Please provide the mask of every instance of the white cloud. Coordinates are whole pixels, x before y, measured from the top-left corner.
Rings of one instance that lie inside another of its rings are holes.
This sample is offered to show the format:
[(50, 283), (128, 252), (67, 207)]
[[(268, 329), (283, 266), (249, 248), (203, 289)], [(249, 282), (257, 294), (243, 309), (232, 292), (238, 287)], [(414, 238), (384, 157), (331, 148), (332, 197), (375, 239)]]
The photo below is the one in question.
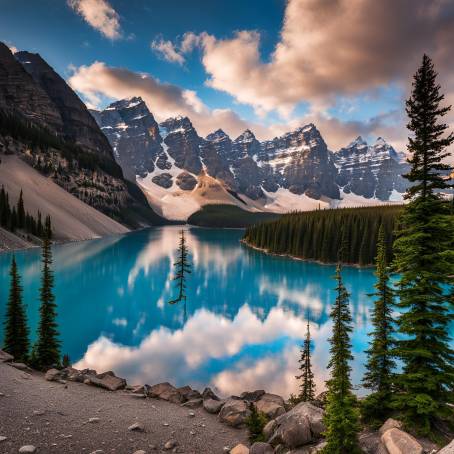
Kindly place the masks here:
[(120, 17), (107, 0), (67, 0), (68, 5), (81, 16), (82, 16), (87, 23), (100, 32), (106, 37), (112, 40), (118, 39), (122, 37), (120, 22)]
[(183, 55), (179, 53), (172, 42), (167, 40), (160, 39), (152, 41), (150, 45), (151, 49), (161, 56), (167, 61), (177, 63), (181, 65), (186, 61)]

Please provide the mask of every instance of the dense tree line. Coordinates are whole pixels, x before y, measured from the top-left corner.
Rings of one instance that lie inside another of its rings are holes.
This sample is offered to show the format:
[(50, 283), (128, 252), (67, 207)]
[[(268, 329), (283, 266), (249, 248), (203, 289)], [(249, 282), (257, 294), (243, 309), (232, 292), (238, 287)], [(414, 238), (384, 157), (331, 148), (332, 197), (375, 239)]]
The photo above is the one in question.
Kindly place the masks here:
[[(402, 206), (378, 206), (375, 207), (331, 209), (308, 212), (293, 212), (273, 221), (259, 224), (248, 228), (245, 233), (244, 240), (249, 244), (273, 253), (290, 255), (296, 257), (328, 263), (335, 263), (340, 258), (343, 263), (352, 264), (368, 265), (373, 264), (377, 251), (377, 245), (376, 241), (379, 228), (383, 226), (387, 246), (386, 257), (391, 261), (393, 235), (396, 228), (398, 218), (402, 211)], [(342, 257), (338, 257), (341, 251)]]
[(9, 196), (2, 185), (0, 192), (0, 226), (14, 233), (17, 229), (40, 238), (44, 238), (44, 228), (41, 215), (39, 211), (36, 218), (25, 210), (24, 200), (22, 190), (17, 203), (15, 206), (10, 204)]

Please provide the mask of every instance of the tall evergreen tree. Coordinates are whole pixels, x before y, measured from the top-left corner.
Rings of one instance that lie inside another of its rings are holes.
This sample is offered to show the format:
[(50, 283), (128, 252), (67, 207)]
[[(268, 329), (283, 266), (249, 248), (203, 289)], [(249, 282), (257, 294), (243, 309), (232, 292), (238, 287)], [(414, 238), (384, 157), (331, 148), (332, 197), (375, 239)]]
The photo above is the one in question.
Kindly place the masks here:
[(27, 324), (27, 320), (25, 308), (22, 299), (22, 289), (20, 281), (20, 277), (14, 255), (11, 262), (10, 275), (11, 279), (8, 302), (6, 312), (5, 329), (4, 344), (3, 349), (7, 352), (14, 356), (15, 360), (19, 362), (27, 362), (28, 358), (30, 344), (29, 341), (29, 330)]
[(375, 286), (376, 291), (371, 296), (375, 296), (374, 306), (371, 318), (373, 330), (370, 334), (371, 340), (367, 355), (366, 372), (363, 378), (363, 386), (373, 391), (362, 403), (363, 413), (366, 420), (379, 422), (386, 417), (390, 409), (389, 404), (392, 391), (393, 371), (395, 364), (393, 357), (393, 348), (395, 344), (393, 335), (394, 331), (394, 325), (392, 316), (394, 291), (390, 284), (390, 273), (387, 261), (387, 247), (384, 228), (382, 224), (379, 229), (377, 244), (376, 269), (375, 274), (377, 280)]
[(312, 371), (311, 358), (311, 343), (309, 319), (307, 323), (307, 328), (306, 337), (303, 344), (301, 351), (301, 356), (299, 360), (300, 365), (299, 368), (302, 373), (295, 378), (299, 380), (303, 380), (300, 386), (300, 393), (297, 399), (299, 401), (311, 401), (315, 399), (315, 388), (314, 375)]
[(409, 161), (411, 168), (406, 177), (411, 183), (406, 195), (410, 201), (406, 206), (401, 221), (401, 230), (395, 243), (395, 268), (400, 274), (398, 285), (399, 307), (402, 311), (398, 321), (398, 327), (403, 339), (398, 341), (396, 352), (403, 362), (403, 369), (397, 381), (400, 390), (396, 398), (396, 407), (402, 411), (405, 420), (423, 434), (429, 433), (435, 418), (449, 412), (446, 403), (453, 401), (454, 381), (454, 353), (450, 345), (449, 325), (453, 318), (452, 305), (449, 301), (449, 292), (454, 286), (454, 220), (449, 209), (449, 203), (444, 200), (442, 195), (450, 186), (443, 174), (449, 172), (449, 167), (441, 161), (449, 155), (445, 148), (454, 143), (454, 134), (446, 134), (448, 126), (440, 120), (451, 108), (440, 106), (444, 98), (436, 81), (437, 74), (429, 57), (424, 55), (421, 66), (415, 74), (411, 96), (408, 100), (406, 110), (409, 117), (408, 129), (414, 134), (409, 139), (408, 149), (412, 155)]
[(24, 207), (23, 192), (21, 188), (20, 194), (17, 205), (17, 224), (19, 228), (24, 228), (25, 226), (25, 209)]
[(331, 356), (328, 366), (331, 370), (331, 376), (327, 383), (327, 404), (325, 418), (326, 431), (325, 435), (327, 444), (322, 452), (326, 454), (353, 454), (361, 452), (358, 446), (357, 435), (359, 431), (358, 414), (356, 407), (356, 399), (352, 392), (350, 377), (351, 368), (349, 363), (353, 358), (351, 351), (350, 333), (352, 332), (352, 320), (349, 307), (349, 294), (343, 283), (341, 273), (341, 266), (337, 265), (335, 278), (338, 284), (335, 289), (337, 296), (329, 317), (333, 320), (332, 336), (329, 340), (331, 346), (330, 351)]
[(170, 304), (174, 304), (182, 300), (186, 300), (186, 296), (185, 292), (186, 286), (186, 274), (191, 272), (191, 267), (189, 262), (188, 253), (188, 249), (186, 244), (186, 240), (184, 230), (181, 230), (178, 251), (178, 258), (174, 265), (176, 270), (174, 278), (173, 278), (176, 282), (176, 286), (178, 290), (178, 294), (177, 298), (169, 302)]
[(43, 245), (42, 246), (42, 278), (40, 292), (40, 299), (41, 303), (39, 311), (40, 315), (38, 330), (38, 337), (35, 352), (36, 362), (36, 366), (42, 369), (52, 366), (60, 364), (60, 343), (58, 337), (59, 335), (58, 330), (55, 298), (53, 292), (54, 278), (53, 273), (51, 268), (52, 262), (51, 241), (52, 233), (50, 217), (48, 215), (45, 221)]

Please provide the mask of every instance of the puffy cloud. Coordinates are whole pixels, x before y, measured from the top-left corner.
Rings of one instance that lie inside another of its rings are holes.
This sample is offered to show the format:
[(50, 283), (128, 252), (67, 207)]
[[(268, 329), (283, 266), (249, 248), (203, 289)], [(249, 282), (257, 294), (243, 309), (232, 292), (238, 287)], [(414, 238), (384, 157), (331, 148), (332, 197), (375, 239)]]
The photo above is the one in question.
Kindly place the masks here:
[(155, 40), (151, 42), (150, 46), (152, 50), (153, 50), (158, 54), (162, 56), (166, 61), (177, 63), (181, 65), (186, 61), (183, 55), (179, 53), (172, 42), (168, 40), (158, 39), (160, 40)]
[(122, 34), (120, 24), (120, 17), (107, 0), (68, 0), (68, 5), (81, 16), (82, 16), (87, 23), (100, 32), (106, 37), (113, 40), (121, 38)]
[(352, 96), (383, 85), (395, 80), (407, 82), (420, 60), (423, 52), (431, 54), (444, 71), (452, 71), (454, 64), (449, 55), (450, 44), (454, 38), (454, 4), (446, 0), (436, 0), (429, 2), (422, 0), (385, 0), (378, 2), (371, 0), (288, 0), (280, 39), (268, 62), (263, 62), (259, 51), (260, 35), (257, 31), (239, 31), (231, 39), (219, 39), (206, 33), (199, 36), (203, 52), (202, 61), (209, 76), (208, 85), (233, 95), (239, 102), (251, 104), (259, 111), (277, 110), (287, 115), (297, 103), (304, 100), (323, 106), (333, 102), (338, 95)]

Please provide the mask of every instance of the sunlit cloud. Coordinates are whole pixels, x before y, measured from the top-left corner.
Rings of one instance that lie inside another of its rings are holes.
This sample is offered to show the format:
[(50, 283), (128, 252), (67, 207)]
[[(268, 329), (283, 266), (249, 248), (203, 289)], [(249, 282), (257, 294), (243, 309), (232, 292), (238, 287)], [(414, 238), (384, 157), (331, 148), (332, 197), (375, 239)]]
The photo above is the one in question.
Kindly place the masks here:
[(118, 39), (122, 37), (120, 22), (120, 17), (107, 0), (67, 0), (68, 5), (76, 12), (90, 25), (106, 37), (112, 40)]

